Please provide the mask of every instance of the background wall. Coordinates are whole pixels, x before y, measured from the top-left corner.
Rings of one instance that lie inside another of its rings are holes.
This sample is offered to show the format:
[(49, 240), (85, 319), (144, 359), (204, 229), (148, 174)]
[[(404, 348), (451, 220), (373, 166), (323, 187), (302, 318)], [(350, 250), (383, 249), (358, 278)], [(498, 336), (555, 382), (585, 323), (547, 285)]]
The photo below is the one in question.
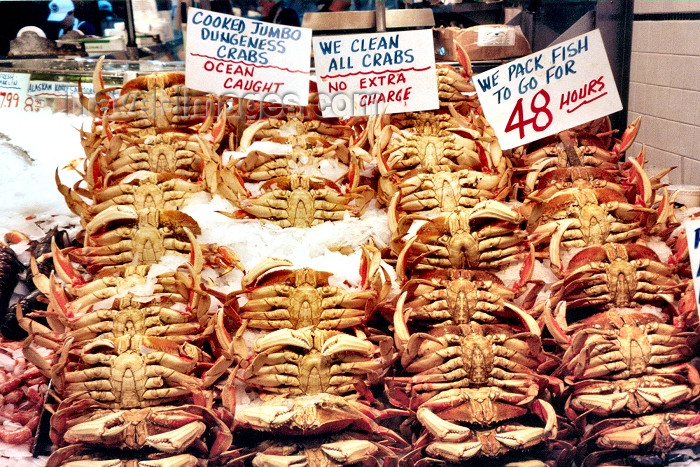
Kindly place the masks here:
[(632, 122), (637, 116), (642, 116), (641, 130), (634, 145), (628, 152), (628, 156), (636, 156), (644, 143), (649, 161), (647, 172), (651, 175), (666, 167), (673, 166), (677, 167), (668, 177), (667, 183), (700, 185), (700, 46), (700, 1), (686, 0), (635, 0), (630, 65), (630, 75), (628, 106), (628, 122)]

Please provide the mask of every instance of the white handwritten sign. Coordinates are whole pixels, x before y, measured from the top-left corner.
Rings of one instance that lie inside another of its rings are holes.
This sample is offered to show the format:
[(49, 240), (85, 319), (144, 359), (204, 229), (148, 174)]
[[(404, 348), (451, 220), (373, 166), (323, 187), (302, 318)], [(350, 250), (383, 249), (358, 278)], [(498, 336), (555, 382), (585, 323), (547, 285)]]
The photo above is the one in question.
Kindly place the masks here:
[(320, 108), (324, 117), (332, 117), (404, 112), (435, 109), (439, 107), (436, 78), (432, 31), (428, 30), (402, 31), (401, 32), (315, 37), (313, 43), (315, 65), (318, 82)]
[[(72, 112), (75, 108), (79, 94), (78, 83), (71, 81), (61, 81), (31, 80), (28, 87), (27, 96), (24, 109), (27, 111), (37, 111), (45, 107), (48, 101), (53, 101), (52, 109), (57, 110)], [(94, 95), (94, 90), (92, 83), (81, 82), (83, 95)]]
[(30, 75), (26, 73), (0, 73), (0, 108), (24, 108), (29, 84)]
[(700, 313), (700, 219), (696, 219), (694, 220), (688, 220), (684, 222), (688, 245), (691, 268), (693, 277), (695, 296), (696, 297), (695, 301)]
[(621, 110), (622, 106), (599, 30), (595, 30), (585, 34), (477, 75), (474, 78), (478, 96), (487, 119), (494, 128), (502, 149), (510, 149), (612, 113)]
[(253, 100), (303, 106), (308, 104), (310, 72), (311, 29), (279, 25), (188, 7), (188, 16), (186, 62), (186, 86), (201, 91)]

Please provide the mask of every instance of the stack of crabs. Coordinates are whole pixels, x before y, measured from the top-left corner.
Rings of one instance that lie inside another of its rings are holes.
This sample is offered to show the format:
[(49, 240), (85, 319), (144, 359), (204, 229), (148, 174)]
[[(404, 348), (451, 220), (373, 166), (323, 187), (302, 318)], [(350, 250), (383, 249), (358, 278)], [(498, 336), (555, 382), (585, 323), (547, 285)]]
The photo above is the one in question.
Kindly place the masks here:
[[(469, 60), (462, 54), (462, 74), (449, 67), (437, 67), (440, 107), (436, 111), (323, 120), (314, 104), (304, 108), (260, 104), (255, 109), (185, 89), (182, 74), (150, 75), (126, 83), (114, 99), (96, 71), (96, 114), (91, 131), (82, 134), (86, 155), (78, 184), (58, 187), (82, 222), (81, 247), (52, 248), (55, 272), (34, 279), (50, 300), (44, 325), (19, 311), (20, 324), (29, 332), (24, 352), (51, 380), (55, 404), (50, 436), (56, 447), (48, 465), (232, 466), (351, 465), (420, 466), (491, 461), (494, 465), (635, 465), (640, 462), (667, 462), (671, 451), (698, 445), (700, 379), (695, 363), (699, 324), (686, 247), (674, 204), (660, 180), (667, 171), (648, 177), (643, 153), (623, 160), (641, 124), (635, 120), (617, 140), (607, 117), (508, 152), (502, 152), (473, 92)], [(326, 271), (298, 266), (270, 251), (261, 264), (242, 265), (232, 250), (198, 241), (200, 226), (181, 209), (200, 194), (227, 199), (232, 229), (239, 223), (274, 223), (283, 229), (310, 229), (319, 224), (362, 217), (371, 209), (384, 210), (390, 235), (385, 243), (345, 244), (338, 250), (361, 257), (354, 286)], [(222, 278), (234, 267), (245, 271), (240, 280), (220, 287)], [(45, 361), (33, 350), (38, 343), (55, 351), (54, 361)], [(217, 270), (217, 281), (201, 279), (208, 270)]]
[[(42, 312), (18, 308), (19, 323), (28, 333), (23, 352), (50, 379), (53, 393), (47, 404), (51, 412), (50, 437), (55, 447), (47, 465), (116, 465), (189, 466), (201, 464), (229, 449), (232, 440), (233, 406), (226, 392), (229, 369), (234, 363), (234, 341), (223, 332), (224, 312), (213, 307), (200, 279), (203, 266), (212, 262), (227, 268), (236, 263), (232, 252), (214, 245), (200, 245), (196, 238), (200, 230), (195, 220), (178, 210), (192, 195), (212, 188), (210, 169), (216, 167), (216, 153), (225, 120), (177, 112), (198, 96), (185, 90), (181, 76), (158, 75), (139, 78), (128, 83), (114, 100), (102, 83), (98, 65), (96, 115), (91, 131), (81, 133), (85, 157), (79, 170), (83, 178), (71, 188), (57, 180), (59, 190), (82, 223), (79, 245), (60, 249), (54, 240), (52, 247), (54, 269), (47, 275), (35, 272), (34, 283), (48, 298), (49, 308)], [(36, 351), (36, 344), (53, 350), (53, 358), (46, 360)], [(148, 113), (147, 108), (162, 107), (163, 113)], [(30, 316), (39, 314), (46, 324)]]

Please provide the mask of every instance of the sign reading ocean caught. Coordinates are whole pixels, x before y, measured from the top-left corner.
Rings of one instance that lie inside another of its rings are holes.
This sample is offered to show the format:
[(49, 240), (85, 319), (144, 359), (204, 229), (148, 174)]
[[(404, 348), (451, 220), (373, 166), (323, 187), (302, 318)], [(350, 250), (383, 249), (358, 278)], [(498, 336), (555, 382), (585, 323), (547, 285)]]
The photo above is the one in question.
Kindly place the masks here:
[(439, 105), (436, 78), (432, 30), (421, 30), (383, 33), (314, 37), (313, 42), (314, 57), (319, 93), (319, 103), (323, 117), (341, 117), (437, 109)]
[(487, 120), (493, 126), (502, 149), (510, 149), (621, 110), (622, 106), (599, 30), (596, 30), (474, 76), (474, 83)]
[(695, 297), (695, 301), (700, 313), (700, 219), (693, 220), (688, 220), (684, 223), (688, 244), (689, 254), (694, 286)]
[(189, 7), (186, 50), (186, 86), (201, 91), (253, 100), (304, 106), (308, 104), (310, 65), (311, 29), (273, 24)]

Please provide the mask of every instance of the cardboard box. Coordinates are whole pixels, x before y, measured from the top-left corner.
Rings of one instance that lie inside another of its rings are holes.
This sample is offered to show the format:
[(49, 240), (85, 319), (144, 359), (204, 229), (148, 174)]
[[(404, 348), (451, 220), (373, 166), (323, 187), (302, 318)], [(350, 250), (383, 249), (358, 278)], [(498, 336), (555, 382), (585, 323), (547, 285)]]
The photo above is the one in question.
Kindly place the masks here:
[(523, 56), (531, 53), (531, 48), (529, 43), (518, 26), (494, 25), (480, 25), (465, 29), (454, 27), (446, 27), (434, 28), (434, 34), (437, 60), (457, 61), (458, 57), (455, 46), (455, 42), (459, 43), (466, 51), (471, 61), (496, 60)]

